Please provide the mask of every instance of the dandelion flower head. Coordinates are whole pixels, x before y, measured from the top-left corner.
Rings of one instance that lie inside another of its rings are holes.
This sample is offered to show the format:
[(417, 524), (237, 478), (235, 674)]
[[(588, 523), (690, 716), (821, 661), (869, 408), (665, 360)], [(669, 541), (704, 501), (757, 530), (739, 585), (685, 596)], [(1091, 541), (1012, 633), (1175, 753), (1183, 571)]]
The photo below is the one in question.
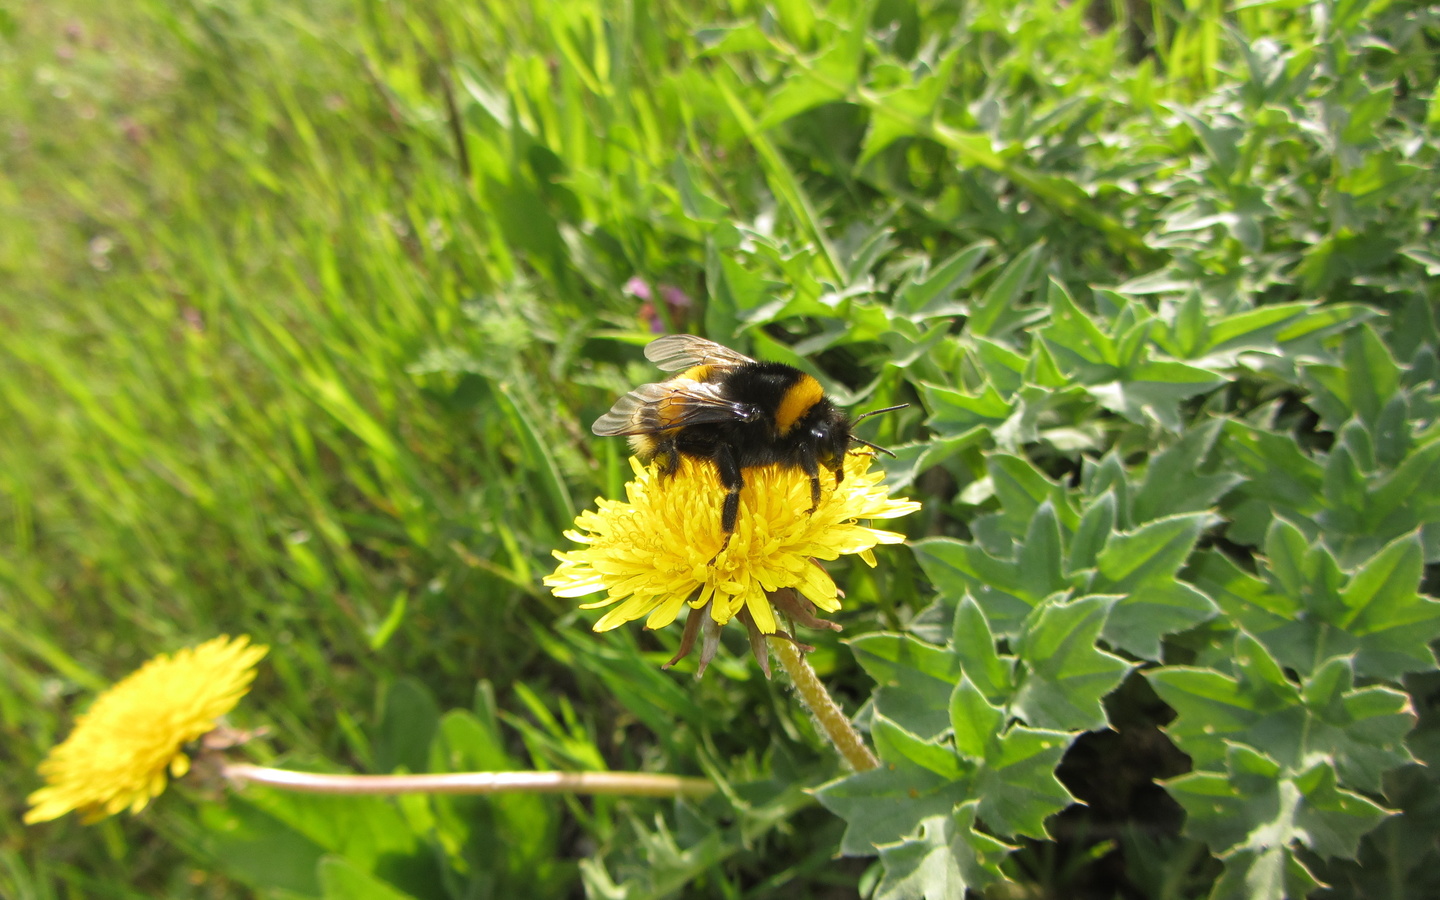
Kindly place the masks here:
[(89, 823), (127, 809), (137, 813), (164, 790), (168, 777), (182, 777), (190, 768), (190, 759), (181, 748), (216, 728), (217, 719), (229, 712), (248, 690), (255, 675), (254, 666), (267, 651), (267, 647), (250, 645), (248, 637), (221, 637), (171, 655), (159, 655), (100, 695), (87, 711), (78, 717), (73, 732), (50, 752), (38, 768), (47, 783), (28, 797), (30, 807), (24, 818), (27, 823), (44, 822), (78, 810)]
[(720, 513), (724, 492), (712, 465), (683, 457), (678, 472), (668, 477), (631, 459), (636, 478), (626, 486), (626, 501), (598, 500), (598, 510), (581, 513), (567, 537), (585, 547), (554, 553), (561, 563), (545, 581), (559, 597), (582, 597), (604, 592), (605, 596), (581, 608), (611, 607), (593, 627), (601, 633), (643, 616), (647, 629), (669, 626), (687, 605), (693, 610), (680, 656), (685, 654), (697, 625), (722, 626), (738, 616), (751, 632), (753, 647), (758, 636), (780, 633), (775, 608), (813, 627), (806, 611), (812, 606), (831, 613), (840, 609), (841, 593), (830, 575), (816, 562), (854, 553), (874, 567), (874, 546), (903, 542), (903, 535), (858, 524), (858, 520), (895, 518), (919, 509), (919, 503), (890, 497), (880, 482), (884, 472), (871, 469), (871, 454), (849, 454), (839, 485), (822, 471), (822, 500), (810, 514), (810, 478), (797, 468), (773, 465), (747, 468), (735, 531), (726, 545)]

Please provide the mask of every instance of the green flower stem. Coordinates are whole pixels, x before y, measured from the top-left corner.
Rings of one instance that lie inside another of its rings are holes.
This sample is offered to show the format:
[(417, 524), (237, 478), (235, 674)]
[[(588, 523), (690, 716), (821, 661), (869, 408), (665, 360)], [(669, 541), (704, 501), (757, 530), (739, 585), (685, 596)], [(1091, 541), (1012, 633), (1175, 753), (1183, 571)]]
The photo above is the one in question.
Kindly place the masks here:
[(771, 635), (770, 646), (789, 675), (802, 701), (814, 716), (826, 736), (855, 771), (860, 772), (879, 767), (879, 762), (850, 721), (822, 684), (815, 672), (792, 641)]
[(384, 795), (415, 793), (482, 794), (511, 793), (564, 793), (667, 797), (677, 796), (700, 797), (712, 793), (716, 788), (708, 779), (636, 772), (537, 772), (525, 771), (395, 775), (362, 775), (313, 773), (226, 762), (222, 774), (237, 788), (252, 783), (305, 793)]

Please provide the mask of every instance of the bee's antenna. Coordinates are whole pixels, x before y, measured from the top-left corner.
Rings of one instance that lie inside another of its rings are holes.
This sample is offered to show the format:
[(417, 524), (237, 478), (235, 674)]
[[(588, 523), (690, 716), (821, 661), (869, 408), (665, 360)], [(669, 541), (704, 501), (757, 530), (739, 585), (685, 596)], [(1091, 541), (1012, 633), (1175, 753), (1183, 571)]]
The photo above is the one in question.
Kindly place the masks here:
[(858, 437), (852, 436), (850, 440), (864, 445), (874, 450), (890, 456), (893, 458), (898, 458), (892, 451)]
[[(852, 428), (872, 416), (905, 408), (910, 405), (906, 403), (871, 411), (858, 416), (851, 426)], [(850, 440), (859, 443), (881, 453), (885, 453), (893, 458), (898, 458), (892, 451), (863, 439), (852, 434)]]
[(875, 415), (907, 408), (910, 404), (906, 403), (885, 408), (874, 410), (861, 415), (852, 423), (852, 427), (858, 424), (868, 418)]

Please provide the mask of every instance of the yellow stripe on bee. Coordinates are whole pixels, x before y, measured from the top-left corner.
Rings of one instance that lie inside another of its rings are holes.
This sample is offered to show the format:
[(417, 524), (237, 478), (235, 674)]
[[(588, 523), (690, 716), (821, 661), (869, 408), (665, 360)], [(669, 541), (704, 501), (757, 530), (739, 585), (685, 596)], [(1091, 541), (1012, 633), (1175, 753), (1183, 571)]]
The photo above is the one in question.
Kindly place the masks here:
[(788, 388), (775, 414), (775, 422), (780, 435), (786, 435), (803, 416), (811, 410), (824, 396), (822, 387), (814, 378), (803, 373), (796, 382)]

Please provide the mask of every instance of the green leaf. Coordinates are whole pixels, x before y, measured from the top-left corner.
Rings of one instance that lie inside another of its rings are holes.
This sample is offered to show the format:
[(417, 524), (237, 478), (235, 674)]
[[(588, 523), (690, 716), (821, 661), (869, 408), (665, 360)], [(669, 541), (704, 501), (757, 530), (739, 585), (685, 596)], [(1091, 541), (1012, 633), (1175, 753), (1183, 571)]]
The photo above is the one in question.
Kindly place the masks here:
[(1117, 500), (1114, 490), (1107, 490), (1085, 508), (1075, 533), (1071, 538), (1067, 571), (1072, 573), (1095, 566), (1099, 554), (1106, 544), (1115, 528)]
[(974, 306), (965, 325), (969, 332), (980, 337), (997, 337), (1007, 333), (1028, 317), (1017, 311), (1026, 291), (1030, 289), (1044, 261), (1045, 246), (1041, 241), (1026, 248), (1007, 265)]
[(950, 81), (951, 73), (960, 54), (959, 47), (945, 54), (934, 69), (913, 84), (888, 90), (874, 92), (869, 125), (857, 164), (862, 166), (896, 140), (918, 135), (933, 116), (937, 105)]
[[(883, 757), (880, 768), (848, 776), (826, 784), (814, 792), (821, 804), (846, 821), (847, 827), (839, 849), (842, 854), (856, 856), (875, 854), (881, 845), (893, 844), (916, 832), (921, 821), (931, 816), (950, 814), (956, 805), (968, 799), (971, 785), (969, 779), (951, 780), (912, 763), (902, 756), (892, 759)], [(877, 717), (878, 728), (885, 728), (883, 717)], [(877, 752), (882, 743), (877, 739)]]
[(1036, 511), (1029, 525), (1024, 539), (1018, 549), (1016, 564), (1024, 595), (1028, 598), (1042, 598), (1069, 587), (1063, 573), (1063, 551), (1060, 528), (1053, 503), (1047, 499)]
[(1045, 839), (1044, 820), (1069, 805), (1074, 799), (1055, 776), (1055, 769), (1073, 737), (1067, 733), (1034, 729), (1015, 725), (993, 744), (975, 781), (974, 794), (980, 798), (978, 812), (983, 821), (994, 831), (1003, 835), (1022, 835), (1038, 839)]
[(984, 258), (996, 250), (993, 241), (983, 240), (966, 246), (931, 269), (922, 270), (922, 274), (909, 281), (897, 291), (894, 306), (896, 313), (922, 321), (933, 316), (951, 316), (963, 311), (963, 307), (955, 300), (955, 294), (964, 286), (969, 284), (976, 267)]
[(1321, 884), (1287, 847), (1272, 847), (1264, 849), (1242, 849), (1224, 857), (1224, 870), (1209, 894), (1210, 900), (1283, 900), (1309, 897)]
[(854, 83), (858, 73), (860, 46), (856, 40), (841, 40), (832, 44), (818, 56), (800, 65), (759, 107), (765, 111), (758, 124), (759, 130), (767, 130), (807, 110), (825, 103), (843, 99)]
[(959, 599), (970, 593), (984, 613), (996, 635), (1014, 634), (1035, 604), (1020, 595), (1018, 568), (1013, 561), (996, 559), (976, 545), (949, 538), (931, 538), (915, 542), (911, 546), (926, 576), (932, 581), (941, 597)]
[(1243, 843), (1255, 823), (1272, 820), (1279, 812), (1279, 791), (1273, 788), (1251, 793), (1242, 792), (1234, 786), (1225, 774), (1213, 772), (1191, 772), (1165, 782), (1165, 788), (1186, 810), (1184, 834), (1209, 844), (1214, 853), (1222, 853)]
[(1179, 411), (1180, 403), (1188, 398), (1214, 389), (1226, 383), (1227, 379), (1216, 372), (1176, 361), (1152, 361), (1123, 369), (1117, 379), (1100, 382), (1086, 382), (1090, 393), (1101, 406), (1112, 411), (1134, 423), (1143, 426), (1155, 422), (1172, 432), (1179, 432), (1182, 427)]
[(227, 875), (258, 891), (276, 889), (304, 896), (317, 896), (320, 890), (316, 868), (325, 851), (299, 831), (240, 796), (231, 795), (213, 803), (202, 804), (197, 810), (205, 827), (207, 848)]
[(1016, 849), (974, 829), (977, 801), (959, 804), (951, 815), (928, 817), (921, 821), (917, 834), (898, 843), (878, 848), (885, 873), (873, 896), (878, 900), (947, 900), (964, 897), (967, 890), (978, 890), (1003, 879), (998, 866), (1001, 858)]
[(998, 429), (1011, 415), (1014, 405), (1003, 398), (992, 383), (986, 382), (975, 396), (955, 389), (933, 385), (920, 385), (920, 391), (926, 408), (932, 412), (925, 424), (941, 437), (955, 437), (964, 435), (978, 428)]
[(379, 771), (387, 773), (402, 767), (411, 772), (427, 772), (429, 745), (439, 723), (439, 708), (429, 690), (420, 681), (407, 676), (399, 679), (386, 690), (381, 719), (374, 742), (375, 764)]
[(1309, 712), (1305, 738), (1305, 751), (1310, 754), (1322, 754), (1329, 758), (1346, 784), (1377, 794), (1382, 791), (1382, 775), (1414, 760), (1403, 741), (1416, 722), (1408, 694), (1380, 685), (1354, 690), (1354, 659), (1348, 655), (1329, 659), (1303, 686), (1302, 699)]
[(949, 714), (957, 753), (969, 760), (977, 763), (983, 761), (988, 748), (1001, 732), (1006, 720), (1004, 709), (991, 704), (968, 677), (963, 677), (950, 697)]
[(888, 763), (894, 764), (903, 761), (952, 781), (958, 780), (968, 773), (969, 766), (938, 739), (927, 739), (907, 731), (900, 726), (881, 715), (873, 717), (871, 736), (874, 742), (877, 755)]
[(949, 698), (961, 673), (961, 659), (953, 652), (924, 643), (907, 636), (873, 633), (848, 642), (863, 668), (878, 684), (874, 699), (878, 711), (907, 730), (926, 739), (934, 738), (949, 727)]
[(1131, 522), (1137, 525), (1167, 516), (1207, 510), (1228, 491), (1243, 480), (1239, 474), (1231, 473), (1201, 474), (1201, 465), (1211, 452), (1219, 435), (1222, 422), (1216, 419), (1186, 431), (1179, 440), (1152, 457), (1147, 464), (1143, 482), (1131, 495)]
[(1356, 660), (1357, 672), (1366, 676), (1394, 679), (1405, 673), (1436, 668), (1436, 659), (1428, 644), (1440, 635), (1440, 603), (1417, 593), (1424, 564), (1418, 533), (1394, 540), (1360, 568), (1341, 592), (1341, 598), (1348, 612), (1336, 623), (1360, 639)]
[(1346, 335), (1339, 365), (1310, 365), (1303, 369), (1305, 383), (1314, 392), (1309, 402), (1320, 414), (1327, 428), (1337, 432), (1353, 414), (1372, 429), (1379, 419), (1382, 408), (1400, 390), (1400, 369), (1382, 340), (1367, 323)]
[[(1196, 583), (1235, 623), (1262, 642), (1283, 664), (1303, 673), (1309, 673), (1314, 663), (1322, 623), (1308, 616), (1297, 615), (1301, 609), (1300, 601), (1274, 590), (1263, 580), (1242, 570), (1224, 554), (1213, 550), (1199, 552), (1189, 571)], [(1299, 596), (1298, 587), (1293, 596)], [(1336, 652), (1345, 652), (1332, 646)]]
[(385, 880), (392, 886), (422, 896), (432, 896), (439, 888), (439, 874), (432, 848), (409, 824), (390, 798), (299, 794), (253, 785), (246, 789), (245, 801), (262, 810), (325, 851), (343, 857), (348, 864), (363, 872), (377, 874), (383, 871)]
[(1213, 601), (1201, 590), (1183, 581), (1157, 581), (1135, 589), (1112, 610), (1103, 634), (1104, 639), (1114, 646), (1146, 659), (1160, 659), (1161, 641), (1164, 636), (1182, 632), (1213, 618), (1218, 610)]
[(1085, 384), (1098, 383), (1113, 377), (1119, 366), (1118, 352), (1112, 339), (1089, 314), (1080, 308), (1063, 288), (1050, 291), (1051, 307), (1050, 323), (1039, 333), (1059, 366)]
[(1120, 683), (1131, 667), (1127, 662), (1094, 646), (1118, 596), (1089, 596), (1066, 603), (1047, 603), (1037, 609), (1018, 639), (1015, 655), (1029, 667), (1010, 708), (1033, 727), (1071, 731), (1097, 730), (1106, 726), (1106, 716), (1100, 700)]
[(1218, 608), (1199, 590), (1176, 579), (1176, 574), (1189, 556), (1201, 533), (1215, 518), (1209, 513), (1193, 513), (1154, 520), (1129, 533), (1112, 534), (1096, 559), (1097, 575), (1089, 587), (1096, 593), (1125, 595), (1107, 622), (1105, 637), (1115, 645), (1145, 658), (1159, 659), (1162, 636), (1185, 630), (1213, 616)]
[(1243, 689), (1238, 680), (1210, 669), (1173, 666), (1144, 672), (1145, 676), (1160, 697), (1178, 713), (1176, 719), (1164, 728), (1166, 732), (1184, 752), (1190, 755), (1197, 770), (1214, 768), (1224, 759), (1226, 738), (1239, 738), (1257, 720), (1259, 713), (1255, 699)]
[(1296, 784), (1305, 797), (1295, 816), (1295, 826), (1301, 839), (1312, 849), (1326, 856), (1350, 859), (1355, 858), (1360, 839), (1392, 813), (1356, 793), (1337, 787), (1335, 770), (1328, 764), (1320, 763), (1296, 778)]
[(322, 888), (322, 897), (326, 900), (415, 900), (414, 895), (399, 890), (359, 868), (343, 857), (327, 856), (318, 863), (318, 875)]
[(1159, 580), (1172, 579), (1189, 555), (1204, 528), (1216, 521), (1214, 516), (1203, 513), (1193, 513), (1163, 518), (1149, 522), (1129, 533), (1113, 535), (1096, 561), (1103, 588), (1117, 592), (1127, 591)]
[(1224, 425), (1224, 439), (1221, 446), (1225, 467), (1246, 476), (1246, 483), (1239, 490), (1281, 510), (1293, 510), (1304, 515), (1318, 513), (1323, 479), (1322, 468), (1302, 451), (1292, 436), (1263, 431), (1235, 420), (1227, 420)]
[(951, 647), (958, 656), (964, 673), (986, 699), (997, 706), (1003, 706), (1008, 700), (1013, 689), (1013, 658), (1003, 658), (997, 653), (994, 636), (983, 612), (972, 596), (966, 594), (954, 612)]

